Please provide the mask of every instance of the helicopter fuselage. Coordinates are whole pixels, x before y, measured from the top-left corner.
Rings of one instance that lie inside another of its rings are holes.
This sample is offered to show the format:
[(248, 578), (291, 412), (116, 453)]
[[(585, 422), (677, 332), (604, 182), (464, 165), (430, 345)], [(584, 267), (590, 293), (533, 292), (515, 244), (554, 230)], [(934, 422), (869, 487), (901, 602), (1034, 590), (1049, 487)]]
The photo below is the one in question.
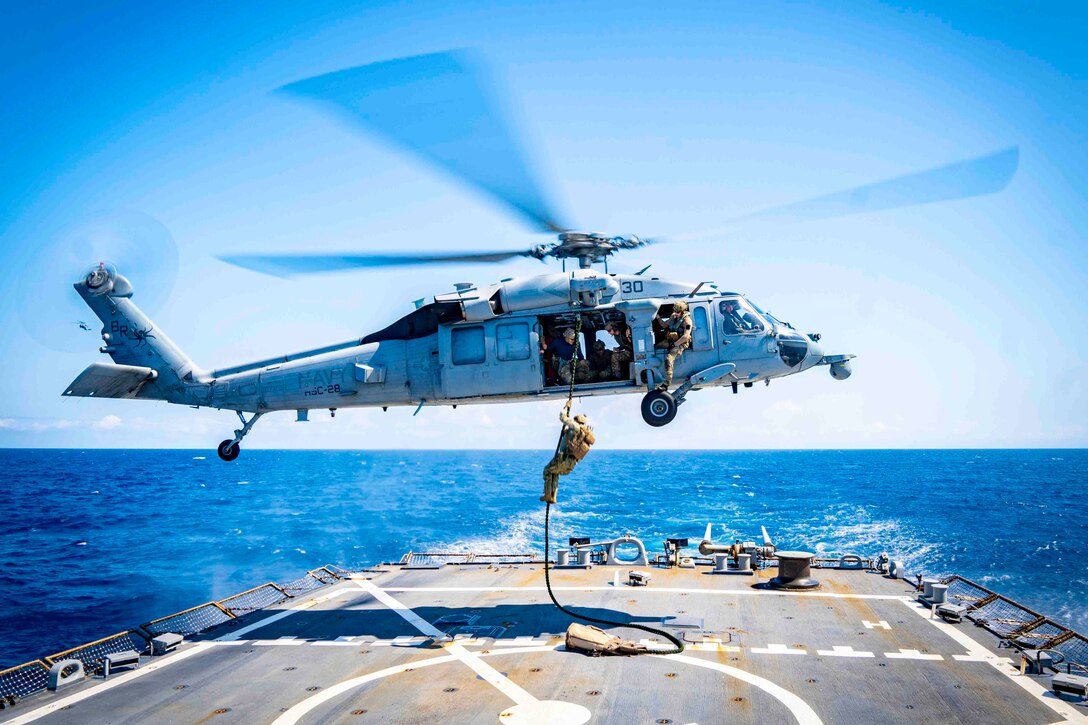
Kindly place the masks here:
[[(104, 323), (102, 351), (111, 355), (116, 366), (94, 365), (73, 382), (66, 394), (165, 400), (172, 403), (261, 414), (283, 410), (307, 411), (321, 409), (506, 403), (567, 397), (571, 390), (558, 371), (562, 362), (546, 356), (547, 344), (568, 328), (578, 329), (580, 351), (592, 351), (598, 339), (611, 349), (619, 343), (605, 330), (609, 323), (630, 331), (630, 355), (618, 376), (574, 376), (573, 394), (577, 397), (651, 392), (663, 381), (664, 341), (660, 323), (677, 300), (687, 302), (694, 326), (689, 347), (675, 363), (678, 404), (690, 390), (718, 386), (747, 386), (828, 364), (836, 378), (849, 376), (849, 356), (824, 356), (816, 335), (805, 335), (759, 310), (739, 294), (722, 292), (712, 283), (695, 284), (634, 275), (607, 274), (590, 268), (480, 286), (458, 285), (456, 292), (440, 295), (387, 327), (357, 340), (210, 372), (197, 368), (132, 304), (132, 284), (117, 274), (106, 292), (90, 287), (92, 275), (75, 287)], [(131, 385), (116, 384), (124, 377)]]

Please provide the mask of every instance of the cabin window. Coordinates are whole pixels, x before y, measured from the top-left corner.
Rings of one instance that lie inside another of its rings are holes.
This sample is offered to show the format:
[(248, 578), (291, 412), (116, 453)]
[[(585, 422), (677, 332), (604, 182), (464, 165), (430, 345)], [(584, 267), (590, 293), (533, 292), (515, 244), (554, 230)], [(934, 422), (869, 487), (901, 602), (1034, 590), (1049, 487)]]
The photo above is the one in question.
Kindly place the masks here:
[(455, 327), (451, 332), (451, 356), (453, 365), (477, 364), (485, 362), (484, 330), (483, 326)]
[(500, 361), (529, 360), (530, 354), (529, 327), (527, 323), (519, 323), (501, 324), (496, 326), (497, 348), (497, 356)]
[(706, 306), (693, 306), (691, 310), (692, 314), (693, 322), (692, 346), (699, 350), (710, 346), (710, 327), (707, 310)]

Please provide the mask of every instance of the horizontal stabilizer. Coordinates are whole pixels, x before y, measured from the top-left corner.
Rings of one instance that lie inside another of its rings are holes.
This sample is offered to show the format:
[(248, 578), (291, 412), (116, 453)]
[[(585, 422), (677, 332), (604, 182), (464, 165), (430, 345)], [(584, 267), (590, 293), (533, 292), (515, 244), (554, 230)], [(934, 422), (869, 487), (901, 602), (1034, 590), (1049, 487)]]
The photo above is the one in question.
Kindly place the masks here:
[(156, 377), (158, 373), (147, 367), (98, 363), (94, 363), (89, 366), (71, 383), (63, 394), (64, 396), (114, 398), (135, 398), (144, 384)]

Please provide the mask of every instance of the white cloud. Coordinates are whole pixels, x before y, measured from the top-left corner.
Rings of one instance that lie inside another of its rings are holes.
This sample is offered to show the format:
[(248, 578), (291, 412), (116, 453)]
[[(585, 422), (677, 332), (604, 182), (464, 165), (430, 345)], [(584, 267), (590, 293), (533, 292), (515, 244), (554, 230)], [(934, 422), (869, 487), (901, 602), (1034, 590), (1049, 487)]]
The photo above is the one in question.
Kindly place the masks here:
[(112, 414), (108, 414), (93, 424), (93, 427), (102, 430), (109, 430), (117, 428), (122, 425), (123, 421), (120, 417)]
[(41, 419), (37, 420), (31, 419), (4, 418), (0, 420), (0, 429), (19, 431), (40, 432), (69, 429), (78, 425), (75, 421), (64, 419)]
[(779, 427), (786, 426), (790, 424), (804, 413), (804, 409), (801, 405), (790, 399), (780, 400), (767, 407), (763, 413), (763, 418), (770, 423)]

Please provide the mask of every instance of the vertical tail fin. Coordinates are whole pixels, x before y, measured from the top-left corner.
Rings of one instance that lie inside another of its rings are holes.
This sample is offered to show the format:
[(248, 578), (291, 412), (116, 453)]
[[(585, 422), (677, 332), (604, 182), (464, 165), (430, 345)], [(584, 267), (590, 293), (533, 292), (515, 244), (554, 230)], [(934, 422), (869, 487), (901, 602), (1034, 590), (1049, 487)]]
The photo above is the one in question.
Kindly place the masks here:
[[(124, 366), (126, 375), (131, 378), (133, 369), (152, 370), (134, 393), (123, 396), (184, 402), (184, 387), (200, 376), (201, 371), (131, 300), (133, 289), (131, 283), (108, 265), (100, 264), (74, 285), (77, 292), (102, 322), (103, 352), (109, 354), (118, 367)], [(81, 389), (71, 386), (67, 394), (81, 395), (71, 390)], [(122, 397), (99, 392), (99, 397)], [(102, 375), (102, 365), (97, 365), (97, 374)]]

